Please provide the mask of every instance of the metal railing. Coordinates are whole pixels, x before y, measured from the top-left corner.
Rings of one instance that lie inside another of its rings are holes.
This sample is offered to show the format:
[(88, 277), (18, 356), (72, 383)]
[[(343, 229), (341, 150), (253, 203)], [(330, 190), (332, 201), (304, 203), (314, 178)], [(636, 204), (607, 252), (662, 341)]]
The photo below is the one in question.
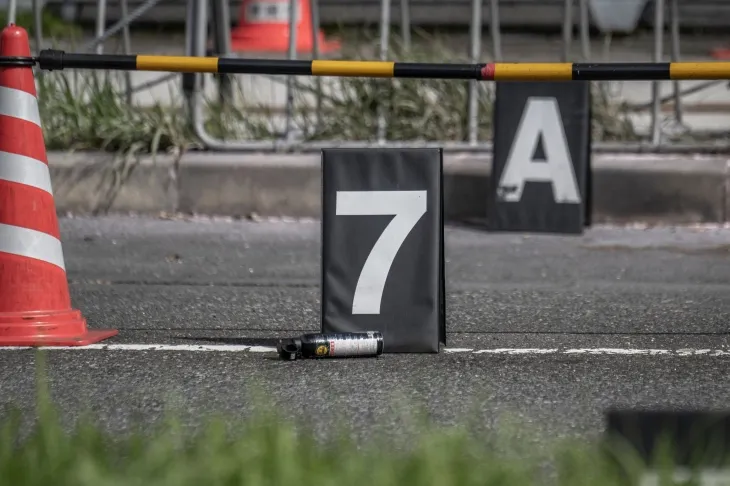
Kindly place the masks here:
[[(217, 138), (208, 132), (205, 126), (203, 74), (182, 74), (183, 93), (189, 106), (191, 123), (195, 134), (207, 149), (225, 151), (318, 150), (323, 147), (414, 146), (437, 146), (456, 151), (490, 151), (493, 144), (478, 138), (479, 104), (479, 85), (477, 81), (469, 81), (467, 111), (467, 135), (465, 142), (394, 142), (386, 139), (388, 121), (381, 104), (377, 115), (376, 141), (296, 141), (292, 127), (295, 88), (292, 75), (285, 78), (286, 94), (284, 133), (276, 140), (246, 140), (230, 141)], [(678, 81), (673, 81), (673, 94), (668, 97), (660, 97), (659, 80), (652, 83), (650, 140), (642, 142), (593, 142), (593, 149), (599, 151), (625, 152), (712, 152), (726, 149), (726, 145), (716, 142), (690, 143), (667, 143), (662, 136), (661, 106), (668, 101), (673, 100), (675, 122), (681, 126), (683, 121), (682, 97), (722, 82), (712, 81), (681, 92)], [(225, 0), (187, 0), (185, 54), (195, 56), (206, 56), (208, 38), (212, 36), (214, 53), (224, 57), (232, 56), (229, 3)], [(105, 30), (107, 0), (97, 0), (96, 38), (85, 45), (83, 49), (103, 52), (104, 42), (122, 31), (124, 53), (131, 52), (129, 25), (161, 1), (147, 0), (129, 13), (127, 0), (119, 0), (123, 18)], [(564, 0), (562, 60), (569, 61), (574, 27), (573, 2), (578, 1), (581, 50), (584, 60), (591, 60), (589, 29), (589, 0)], [(471, 0), (470, 53), (471, 62), (479, 62), (482, 49), (482, 8), (485, 0)], [(664, 54), (665, 0), (654, 0), (654, 62), (661, 62)], [(498, 0), (487, 0), (489, 4), (492, 56), (496, 62), (503, 59)], [(382, 60), (388, 59), (391, 21), (391, 0), (381, 0), (379, 56)], [(671, 51), (671, 61), (679, 61), (680, 45), (678, 0), (669, 0)], [(289, 59), (296, 59), (298, 0), (289, 0)], [(180, 74), (167, 74), (153, 81), (133, 87), (130, 73), (126, 73), (126, 97), (131, 100), (132, 94), (173, 79)], [(411, 43), (410, 0), (400, 0), (400, 20), (404, 44)], [(319, 59), (319, 12), (317, 0), (311, 0), (311, 19), (313, 38), (312, 59)], [(35, 40), (39, 50), (42, 45), (40, 0), (33, 0), (35, 15)], [(230, 77), (218, 76), (220, 96), (225, 99), (231, 88)], [(322, 117), (321, 81), (316, 79), (316, 116), (318, 120)], [(8, 17), (11, 22), (15, 16), (17, 0), (10, 0)]]

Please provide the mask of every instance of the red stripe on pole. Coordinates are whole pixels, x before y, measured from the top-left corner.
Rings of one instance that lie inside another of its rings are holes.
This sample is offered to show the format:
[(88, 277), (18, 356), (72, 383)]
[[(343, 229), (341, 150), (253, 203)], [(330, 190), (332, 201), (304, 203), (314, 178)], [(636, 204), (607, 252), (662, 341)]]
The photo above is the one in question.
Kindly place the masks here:
[(494, 80), (495, 72), (495, 65), (494, 63), (490, 63), (486, 65), (481, 69), (481, 79), (484, 80)]

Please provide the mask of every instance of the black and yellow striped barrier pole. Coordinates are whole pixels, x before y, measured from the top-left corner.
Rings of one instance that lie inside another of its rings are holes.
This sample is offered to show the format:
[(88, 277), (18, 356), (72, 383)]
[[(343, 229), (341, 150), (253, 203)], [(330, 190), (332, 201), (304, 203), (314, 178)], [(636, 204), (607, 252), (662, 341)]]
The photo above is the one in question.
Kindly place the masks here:
[(469, 64), (419, 63), (376, 61), (313, 60), (278, 60), (183, 56), (84, 54), (68, 53), (58, 50), (42, 50), (36, 58), (18, 58), (0, 57), (0, 66), (38, 64), (42, 70), (81, 69), (156, 71), (171, 72), (234, 74), (291, 75), (385, 78), (452, 79), (493, 81), (578, 81), (713, 80), (730, 79), (730, 62), (623, 63), (503, 63)]

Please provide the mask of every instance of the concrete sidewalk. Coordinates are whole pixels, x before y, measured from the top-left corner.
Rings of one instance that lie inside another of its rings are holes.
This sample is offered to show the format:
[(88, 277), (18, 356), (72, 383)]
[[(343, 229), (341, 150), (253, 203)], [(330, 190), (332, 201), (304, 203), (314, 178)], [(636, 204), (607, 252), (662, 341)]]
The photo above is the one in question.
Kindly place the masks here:
[[(157, 214), (161, 212), (245, 217), (270, 217), (319, 218), (321, 209), (321, 180), (320, 159), (317, 154), (226, 154), (203, 152), (188, 152), (177, 167), (170, 156), (157, 157), (157, 161), (143, 160), (117, 194), (110, 211)], [(620, 223), (637, 222), (655, 224), (730, 223), (730, 158), (714, 156), (682, 156), (594, 154), (593, 159), (593, 222), (598, 223)], [(487, 196), (490, 189), (491, 158), (488, 154), (444, 154), (444, 184), (445, 215), (448, 221), (484, 221), (487, 210)], [(71, 154), (50, 152), (49, 156), (57, 207), (60, 212), (89, 213), (98, 205), (98, 186), (105, 169), (110, 167), (110, 154)]]

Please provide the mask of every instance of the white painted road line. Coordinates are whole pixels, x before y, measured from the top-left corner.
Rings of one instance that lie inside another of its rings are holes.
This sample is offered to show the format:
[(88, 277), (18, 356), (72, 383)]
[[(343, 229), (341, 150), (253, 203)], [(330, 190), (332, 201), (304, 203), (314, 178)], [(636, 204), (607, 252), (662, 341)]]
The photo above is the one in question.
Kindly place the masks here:
[(481, 354), (485, 353), (492, 354), (508, 354), (512, 355), (525, 354), (529, 355), (534, 354), (538, 355), (543, 354), (555, 354), (561, 351), (558, 349), (551, 349), (529, 348), (499, 348), (495, 349), (491, 349), (477, 350), (472, 352), (475, 354)]
[[(730, 350), (716, 349), (647, 349), (625, 348), (581, 348), (569, 349), (547, 348), (504, 348), (484, 349), (462, 348), (448, 348), (443, 351), (448, 354), (462, 353), (467, 354), (508, 355), (592, 355), (605, 355), (624, 356), (628, 355), (651, 356), (674, 356), (678, 357), (695, 356), (730, 357)], [(191, 344), (181, 345), (159, 344), (94, 344), (89, 346), (69, 347), (44, 347), (39, 349), (50, 350), (77, 351), (99, 350), (110, 351), (161, 351), (184, 352), (226, 352), (272, 353), (277, 351), (274, 347), (238, 345), (199, 345)], [(0, 351), (12, 351), (34, 349), (30, 347), (18, 347), (7, 346), (0, 347)]]
[(512, 355), (544, 355), (549, 354), (572, 355), (639, 355), (654, 356), (658, 355), (673, 356), (711, 356), (716, 357), (725, 356), (730, 357), (730, 350), (712, 349), (648, 349), (626, 348), (592, 348), (570, 349), (544, 348), (506, 348), (486, 349), (478, 350), (461, 348), (459, 349), (446, 349), (445, 352), (452, 353), (489, 354)]
[[(171, 351), (194, 352), (250, 352), (257, 353), (276, 352), (276, 348), (272, 347), (237, 345), (178, 345), (156, 344), (92, 344), (94, 345), (82, 346), (59, 347), (53, 346), (38, 348), (45, 350), (81, 351), (88, 350), (123, 351)], [(0, 347), (0, 350), (11, 350), (34, 349), (31, 347), (7, 347)]]

